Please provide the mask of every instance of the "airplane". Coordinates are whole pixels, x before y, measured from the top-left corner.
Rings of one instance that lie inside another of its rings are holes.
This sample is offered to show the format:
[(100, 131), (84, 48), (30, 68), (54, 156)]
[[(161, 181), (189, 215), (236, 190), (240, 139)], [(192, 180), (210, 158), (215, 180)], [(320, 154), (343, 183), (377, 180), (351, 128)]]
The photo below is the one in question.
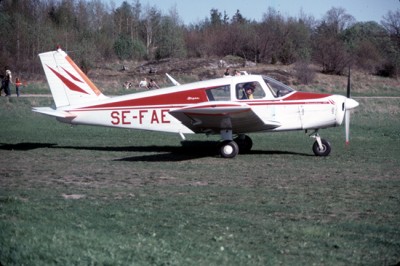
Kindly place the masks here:
[(360, 104), (351, 98), (348, 86), (348, 96), (296, 91), (292, 88), (268, 76), (252, 74), (219, 78), (185, 84), (181, 84), (167, 74), (175, 86), (139, 92), (121, 96), (109, 97), (105, 96), (60, 47), (55, 50), (39, 54), (40, 59), (51, 91), (55, 106), (51, 107), (33, 107), (32, 111), (56, 118), (58, 121), (74, 125), (91, 125), (176, 133), (185, 141), (185, 134), (219, 134), (221, 138), (218, 148), (221, 158), (233, 158), (240, 153), (248, 153), (253, 145), (252, 139), (246, 134), (257, 132), (276, 132), (301, 130), (306, 132), (313, 131), (309, 136), (315, 139), (312, 149), (316, 156), (328, 156), (331, 151), (331, 145), (327, 140), (320, 137), (318, 130), (341, 125), (346, 115), (346, 142), (348, 142), (350, 111)]

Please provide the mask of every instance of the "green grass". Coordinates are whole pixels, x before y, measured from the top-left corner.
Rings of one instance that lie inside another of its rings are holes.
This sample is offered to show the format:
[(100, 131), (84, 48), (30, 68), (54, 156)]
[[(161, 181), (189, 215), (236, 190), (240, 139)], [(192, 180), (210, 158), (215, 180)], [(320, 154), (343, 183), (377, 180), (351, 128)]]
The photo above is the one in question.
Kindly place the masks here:
[(85, 265), (89, 264), (112, 265), (386, 265), (394, 265), (400, 261), (400, 144), (399, 99), (360, 99), (361, 106), (352, 115), (351, 146), (344, 147), (344, 128), (321, 130), (320, 134), (331, 142), (333, 149), (329, 158), (314, 157), (311, 149), (312, 141), (302, 132), (251, 135), (254, 145), (252, 152), (231, 160), (219, 158), (214, 149), (216, 138), (199, 135), (187, 135), (189, 141), (182, 146), (178, 135), (85, 126), (73, 127), (31, 112), (29, 107), (50, 105), (52, 100), (45, 98), (0, 98), (0, 246), (0, 265), (7, 265)]

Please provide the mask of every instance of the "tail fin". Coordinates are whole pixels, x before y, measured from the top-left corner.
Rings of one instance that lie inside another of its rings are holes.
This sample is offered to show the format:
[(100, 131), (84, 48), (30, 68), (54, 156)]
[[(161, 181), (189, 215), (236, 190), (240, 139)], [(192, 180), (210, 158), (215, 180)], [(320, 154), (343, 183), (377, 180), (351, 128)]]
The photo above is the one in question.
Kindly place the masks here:
[(56, 51), (48, 52), (39, 54), (40, 59), (53, 97), (56, 107), (60, 107), (90, 102), (106, 98), (94, 84), (89, 79), (73, 61), (63, 50), (59, 49)]

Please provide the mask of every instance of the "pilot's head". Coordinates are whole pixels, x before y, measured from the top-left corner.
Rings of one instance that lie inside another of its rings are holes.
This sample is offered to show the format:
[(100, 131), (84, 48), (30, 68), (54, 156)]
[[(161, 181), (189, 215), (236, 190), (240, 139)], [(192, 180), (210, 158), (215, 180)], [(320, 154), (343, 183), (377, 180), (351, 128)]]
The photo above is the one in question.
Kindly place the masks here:
[(255, 88), (254, 84), (250, 83), (246, 83), (243, 87), (246, 92), (248, 91), (252, 93), (254, 92)]

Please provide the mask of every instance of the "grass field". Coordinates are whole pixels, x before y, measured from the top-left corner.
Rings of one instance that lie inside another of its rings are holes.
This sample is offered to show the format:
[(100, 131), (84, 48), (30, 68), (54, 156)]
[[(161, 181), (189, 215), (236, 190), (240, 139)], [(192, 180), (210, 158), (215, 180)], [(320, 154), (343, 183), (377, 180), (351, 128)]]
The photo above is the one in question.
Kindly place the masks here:
[(400, 99), (360, 99), (360, 106), (352, 116), (351, 146), (344, 147), (344, 128), (323, 129), (320, 134), (331, 142), (333, 150), (328, 158), (313, 157), (311, 140), (302, 132), (251, 135), (254, 143), (252, 152), (229, 159), (220, 159), (213, 147), (218, 138), (198, 135), (187, 136), (189, 141), (181, 145), (179, 136), (167, 134), (93, 127), (71, 127), (44, 116), (32, 113), (31, 106), (49, 106), (52, 99), (42, 98), (8, 98), (0, 97), (0, 265), (280, 265), (396, 265), (400, 260)]

